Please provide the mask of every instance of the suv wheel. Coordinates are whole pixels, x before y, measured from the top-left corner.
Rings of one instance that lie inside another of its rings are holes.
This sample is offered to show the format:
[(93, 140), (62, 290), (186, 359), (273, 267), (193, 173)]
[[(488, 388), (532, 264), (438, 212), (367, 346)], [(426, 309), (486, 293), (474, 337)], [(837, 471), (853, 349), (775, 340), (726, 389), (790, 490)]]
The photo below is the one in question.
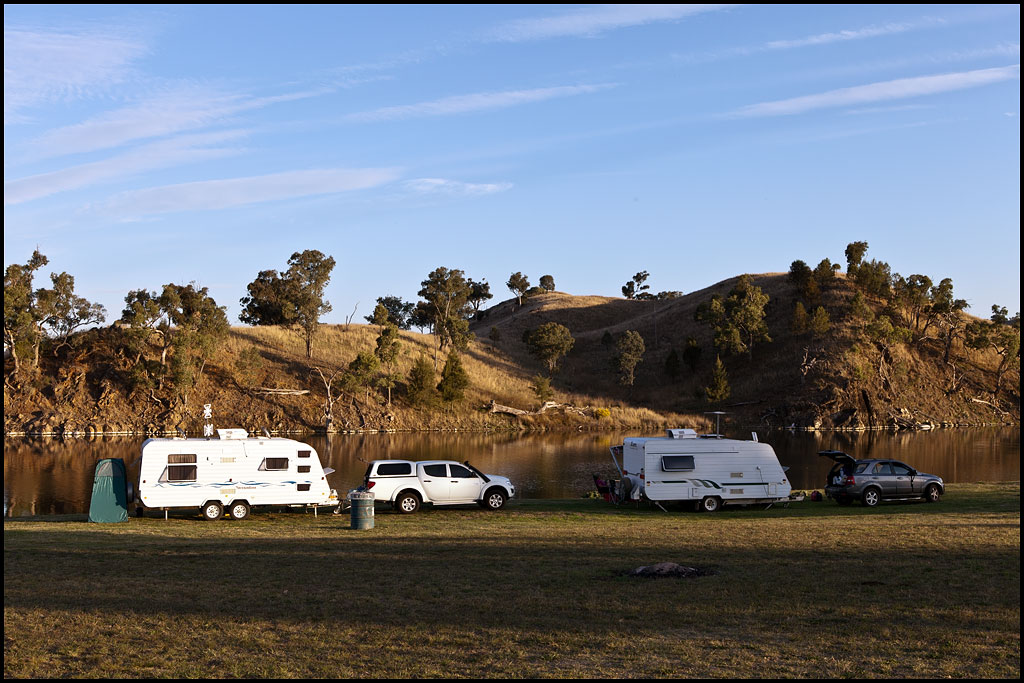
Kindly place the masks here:
[(862, 495), (862, 505), (869, 507), (875, 507), (880, 503), (881, 499), (880, 491), (876, 488), (867, 488)]
[(484, 505), (487, 510), (499, 510), (505, 505), (506, 499), (505, 493), (498, 488), (487, 490), (484, 500)]
[(934, 484), (927, 486), (924, 495), (924, 500), (931, 503), (938, 502), (940, 498), (941, 494), (940, 490), (938, 486)]
[(398, 496), (395, 501), (395, 510), (402, 514), (411, 514), (416, 512), (420, 506), (420, 500), (415, 494), (409, 493), (403, 493)]

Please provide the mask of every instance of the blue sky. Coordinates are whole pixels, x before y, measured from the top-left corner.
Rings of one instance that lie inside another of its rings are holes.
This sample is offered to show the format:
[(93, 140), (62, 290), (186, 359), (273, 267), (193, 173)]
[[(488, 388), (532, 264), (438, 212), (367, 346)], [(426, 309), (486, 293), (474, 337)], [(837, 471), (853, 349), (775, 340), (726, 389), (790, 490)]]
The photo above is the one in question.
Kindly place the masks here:
[(327, 294), (334, 307), (326, 323), (370, 314), (377, 296), (396, 295), (414, 301), (421, 281), (436, 267), (460, 268), (476, 280), (487, 279), (497, 301), (513, 296), (504, 285), (512, 272), (553, 276), (559, 292), (616, 296), (634, 273), (647, 269), (652, 290), (693, 291), (737, 274), (786, 271), (793, 259), (842, 261), (849, 241), (869, 241), (868, 257), (888, 261), (895, 272), (953, 278), (956, 293), (986, 318), (993, 303), (1020, 309), (1019, 6), (554, 6), (4, 6), (5, 264), (24, 262), (37, 247), (50, 258), (50, 269), (74, 274), (79, 293), (106, 306), (109, 321), (118, 317), (128, 290), (192, 282), (205, 286), (237, 325), (238, 301), (260, 269), (283, 269), (292, 252), (318, 248), (338, 261)]

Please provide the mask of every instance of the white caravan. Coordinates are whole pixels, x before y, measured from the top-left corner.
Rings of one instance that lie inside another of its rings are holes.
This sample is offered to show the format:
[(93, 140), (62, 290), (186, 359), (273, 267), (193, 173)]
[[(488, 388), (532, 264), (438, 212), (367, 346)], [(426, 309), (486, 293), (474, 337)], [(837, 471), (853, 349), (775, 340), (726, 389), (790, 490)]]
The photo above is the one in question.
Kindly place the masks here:
[(301, 506), (338, 505), (337, 493), (329, 488), (326, 476), (334, 470), (322, 467), (315, 449), (307, 444), (285, 438), (249, 437), (245, 429), (218, 429), (218, 438), (149, 438), (142, 444), (138, 491), (138, 498), (144, 507), (160, 509), (188, 507), (199, 508), (206, 519), (220, 519), (226, 508), (233, 519), (245, 519), (254, 505), (282, 505)]
[(755, 441), (743, 441), (723, 438), (719, 435), (698, 435), (694, 429), (669, 429), (665, 437), (625, 438), (622, 446), (612, 447), (613, 458), (621, 455), (622, 466), (615, 460), (631, 498), (638, 499), (641, 493), (652, 501), (693, 501), (698, 510), (715, 511), (725, 504), (765, 504), (788, 501), (792, 487), (771, 445)]

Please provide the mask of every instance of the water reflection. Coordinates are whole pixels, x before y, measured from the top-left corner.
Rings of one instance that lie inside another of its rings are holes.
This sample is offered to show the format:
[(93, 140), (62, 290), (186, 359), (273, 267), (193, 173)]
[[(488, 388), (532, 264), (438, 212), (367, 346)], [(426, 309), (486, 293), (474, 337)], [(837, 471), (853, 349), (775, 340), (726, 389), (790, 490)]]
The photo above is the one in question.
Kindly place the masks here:
[[(367, 462), (377, 459), (447, 459), (470, 462), (483, 471), (511, 477), (523, 498), (575, 498), (592, 488), (593, 473), (614, 474), (614, 469), (608, 449), (627, 436), (661, 435), (630, 432), (572, 433), (404, 433), (300, 437), (319, 452), (324, 465), (336, 469), (328, 481), (342, 494), (361, 483)], [(794, 489), (821, 488), (832, 461), (816, 456), (818, 450), (841, 449), (858, 458), (890, 458), (902, 460), (922, 471), (938, 474), (948, 482), (1019, 481), (1020, 457), (1020, 432), (1014, 428), (981, 428), (924, 432), (815, 433), (759, 430), (759, 440), (772, 444), (789, 473)], [(101, 458), (119, 457), (129, 464), (136, 460), (143, 438), (109, 437), (90, 440), (4, 439), (4, 515), (8, 517), (44, 514), (79, 513), (88, 511), (94, 465)], [(725, 432), (732, 438), (750, 438), (750, 432)]]

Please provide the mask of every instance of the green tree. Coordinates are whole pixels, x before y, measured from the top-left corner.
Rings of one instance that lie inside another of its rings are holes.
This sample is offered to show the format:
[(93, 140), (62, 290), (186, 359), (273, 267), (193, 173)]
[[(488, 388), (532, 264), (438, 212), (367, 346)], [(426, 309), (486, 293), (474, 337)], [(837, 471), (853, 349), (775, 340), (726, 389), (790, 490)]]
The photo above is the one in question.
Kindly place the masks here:
[(641, 298), (643, 293), (651, 287), (643, 283), (649, 278), (649, 274), (646, 270), (636, 273), (622, 288), (622, 292), (624, 297), (629, 300)]
[(537, 399), (542, 405), (551, 400), (553, 396), (553, 392), (550, 385), (550, 379), (544, 375), (538, 374), (531, 379), (531, 387)]
[(421, 282), (421, 288), (418, 293), (426, 302), (422, 310), (424, 316), (428, 316), (436, 340), (434, 360), (436, 366), (439, 352), (450, 346), (460, 350), (466, 348), (471, 337), (466, 318), (469, 312), (468, 300), (471, 293), (471, 287), (465, 278), (462, 270), (439, 267), (430, 273), (427, 279)]
[(389, 406), (392, 401), (392, 390), (397, 384), (399, 376), (396, 371), (395, 364), (399, 354), (400, 346), (400, 337), (398, 327), (385, 318), (385, 322), (377, 339), (375, 353), (380, 363), (382, 369), (378, 381), (378, 386), (387, 391), (387, 402)]
[(807, 285), (813, 279), (813, 272), (805, 262), (801, 260), (795, 260), (791, 264), (787, 279), (794, 285), (798, 292), (803, 293)]
[[(36, 308), (41, 327), (45, 329), (49, 337), (55, 340), (54, 352), (68, 344), (73, 333), (84, 326), (100, 324), (105, 321), (106, 312), (103, 306), (76, 295), (74, 291), (75, 282), (73, 276), (63, 272), (59, 274), (50, 274), (53, 287), (49, 289), (43, 288), (36, 292)], [(37, 336), (36, 360), (38, 364), (38, 341), (41, 336)]]
[[(404, 301), (399, 297), (395, 296), (386, 296), (377, 298), (377, 306), (383, 306), (386, 311), (388, 321), (395, 325), (401, 330), (409, 330), (412, 326), (410, 319), (415, 308), (415, 304)], [(378, 309), (375, 307), (373, 314), (363, 318), (371, 323), (379, 325), (383, 323), (375, 322), (378, 317)]]
[(485, 279), (480, 283), (469, 278), (468, 282), (470, 289), (468, 300), (474, 314), (478, 313), (481, 305), (486, 301), (492, 299), (493, 295), (490, 291), (490, 286)]
[(615, 344), (617, 353), (614, 359), (614, 367), (619, 373), (619, 383), (630, 387), (634, 384), (636, 367), (642, 361), (646, 348), (642, 337), (637, 331), (629, 330), (621, 335)]
[(240, 352), (234, 363), (240, 385), (248, 389), (255, 387), (258, 383), (263, 369), (265, 365), (265, 360), (254, 346), (248, 346)]
[(944, 363), (949, 365), (952, 346), (955, 340), (964, 338), (966, 323), (963, 313), (969, 306), (966, 300), (953, 298), (953, 284), (951, 278), (945, 278), (937, 285), (933, 287), (930, 293), (929, 322), (926, 326), (933, 325), (937, 327), (944, 346)]
[(603, 334), (601, 340), (602, 345), (606, 347), (611, 347), (614, 343), (614, 339), (610, 332), (611, 331), (606, 330)]
[(966, 336), (968, 347), (975, 349), (991, 349), (1001, 358), (995, 370), (995, 387), (992, 395), (998, 395), (1004, 375), (1014, 368), (1019, 369), (1020, 333), (1020, 324), (1019, 313), (1012, 318), (1008, 317), (1007, 308), (993, 305), (990, 322), (974, 321), (968, 325)]
[(825, 258), (817, 265), (813, 272), (814, 278), (821, 289), (829, 285), (834, 281), (836, 271), (840, 268), (839, 264), (832, 264), (829, 258)]
[(355, 359), (350, 362), (342, 378), (342, 385), (343, 389), (353, 395), (361, 391), (364, 392), (364, 397), (368, 400), (371, 387), (374, 385), (380, 365), (380, 361), (373, 351), (364, 350), (358, 353)]
[(469, 377), (462, 364), (460, 355), (453, 349), (448, 356), (442, 372), (441, 379), (437, 387), (443, 401), (450, 403), (463, 400), (465, 396), (465, 391), (470, 385)]
[(808, 314), (802, 302), (797, 301), (795, 305), (790, 325), (791, 332), (796, 335), (801, 335), (807, 332), (809, 328), (810, 322)]
[(437, 382), (433, 365), (425, 356), (421, 354), (411, 368), (406, 385), (406, 395), (409, 402), (414, 406), (427, 407), (435, 405), (439, 398), (436, 387)]
[(320, 318), (332, 310), (331, 304), (323, 298), (336, 261), (316, 249), (293, 253), (288, 261), (289, 269), (281, 275), (273, 270), (261, 271), (256, 278), (247, 288), (249, 295), (241, 299), (242, 311), (239, 318), (242, 323), (254, 325), (287, 325), (304, 341), (307, 358), (312, 358), (312, 345), (319, 328)]
[(500, 331), (496, 326), (492, 326), (489, 334), (489, 338), (493, 345), (497, 345), (501, 341), (502, 337)]
[(702, 350), (695, 337), (689, 337), (683, 352), (683, 362), (689, 367), (691, 372), (695, 372), (701, 356)]
[(530, 281), (520, 272), (515, 272), (510, 277), (506, 284), (510, 291), (516, 295), (517, 299), (517, 303), (521, 306), (523, 297), (530, 288)]
[(713, 368), (711, 380), (704, 390), (705, 397), (708, 403), (714, 404), (719, 403), (728, 399), (731, 393), (731, 389), (729, 385), (728, 376), (720, 357), (717, 357)]
[(555, 284), (553, 276), (549, 275), (544, 275), (540, 277), (539, 286), (548, 292), (552, 292), (555, 291)]
[(160, 295), (143, 290), (132, 291), (125, 297), (126, 305), (120, 320), (126, 326), (124, 340), (129, 352), (135, 354), (135, 363), (132, 370), (133, 384), (163, 391), (168, 383), (175, 392), (175, 398), (183, 404), (187, 404), (189, 393), (200, 381), (206, 365), (216, 352), (230, 329), (224, 307), (218, 306), (206, 288), (196, 288), (194, 283), (184, 286), (171, 283), (164, 286)]
[(917, 274), (910, 275), (906, 279), (897, 274), (892, 277), (891, 287), (893, 303), (900, 311), (909, 328), (914, 332), (918, 332), (930, 302), (930, 293), (934, 284), (928, 276)]
[(13, 364), (12, 374), (16, 378), (21, 368), (21, 356), (36, 348), (41, 334), (35, 309), (35, 293), (33, 289), (34, 274), (49, 262), (47, 258), (36, 249), (26, 264), (13, 264), (6, 267), (4, 283), (4, 339), (6, 352), (10, 354)]
[(817, 338), (823, 336), (831, 327), (831, 322), (829, 314), (824, 307), (818, 306), (811, 317), (809, 327), (813, 337)]
[(868, 304), (862, 292), (856, 291), (851, 301), (850, 308), (850, 316), (858, 325), (862, 326), (870, 323), (874, 318), (874, 312)]
[(856, 241), (848, 244), (845, 251), (847, 263), (847, 278), (854, 282), (857, 278), (857, 272), (866, 252), (869, 244), (865, 241)]
[(696, 321), (707, 323), (713, 330), (715, 347), (725, 353), (740, 353), (745, 352), (752, 357), (754, 346), (759, 343), (771, 341), (765, 319), (765, 308), (770, 298), (758, 287), (752, 284), (750, 275), (743, 275), (738, 279), (737, 284), (725, 300), (716, 295), (710, 300), (698, 306), (695, 316)]
[(548, 322), (527, 334), (526, 340), (532, 354), (544, 363), (550, 373), (556, 372), (560, 361), (572, 348), (575, 341), (567, 327), (555, 322)]

